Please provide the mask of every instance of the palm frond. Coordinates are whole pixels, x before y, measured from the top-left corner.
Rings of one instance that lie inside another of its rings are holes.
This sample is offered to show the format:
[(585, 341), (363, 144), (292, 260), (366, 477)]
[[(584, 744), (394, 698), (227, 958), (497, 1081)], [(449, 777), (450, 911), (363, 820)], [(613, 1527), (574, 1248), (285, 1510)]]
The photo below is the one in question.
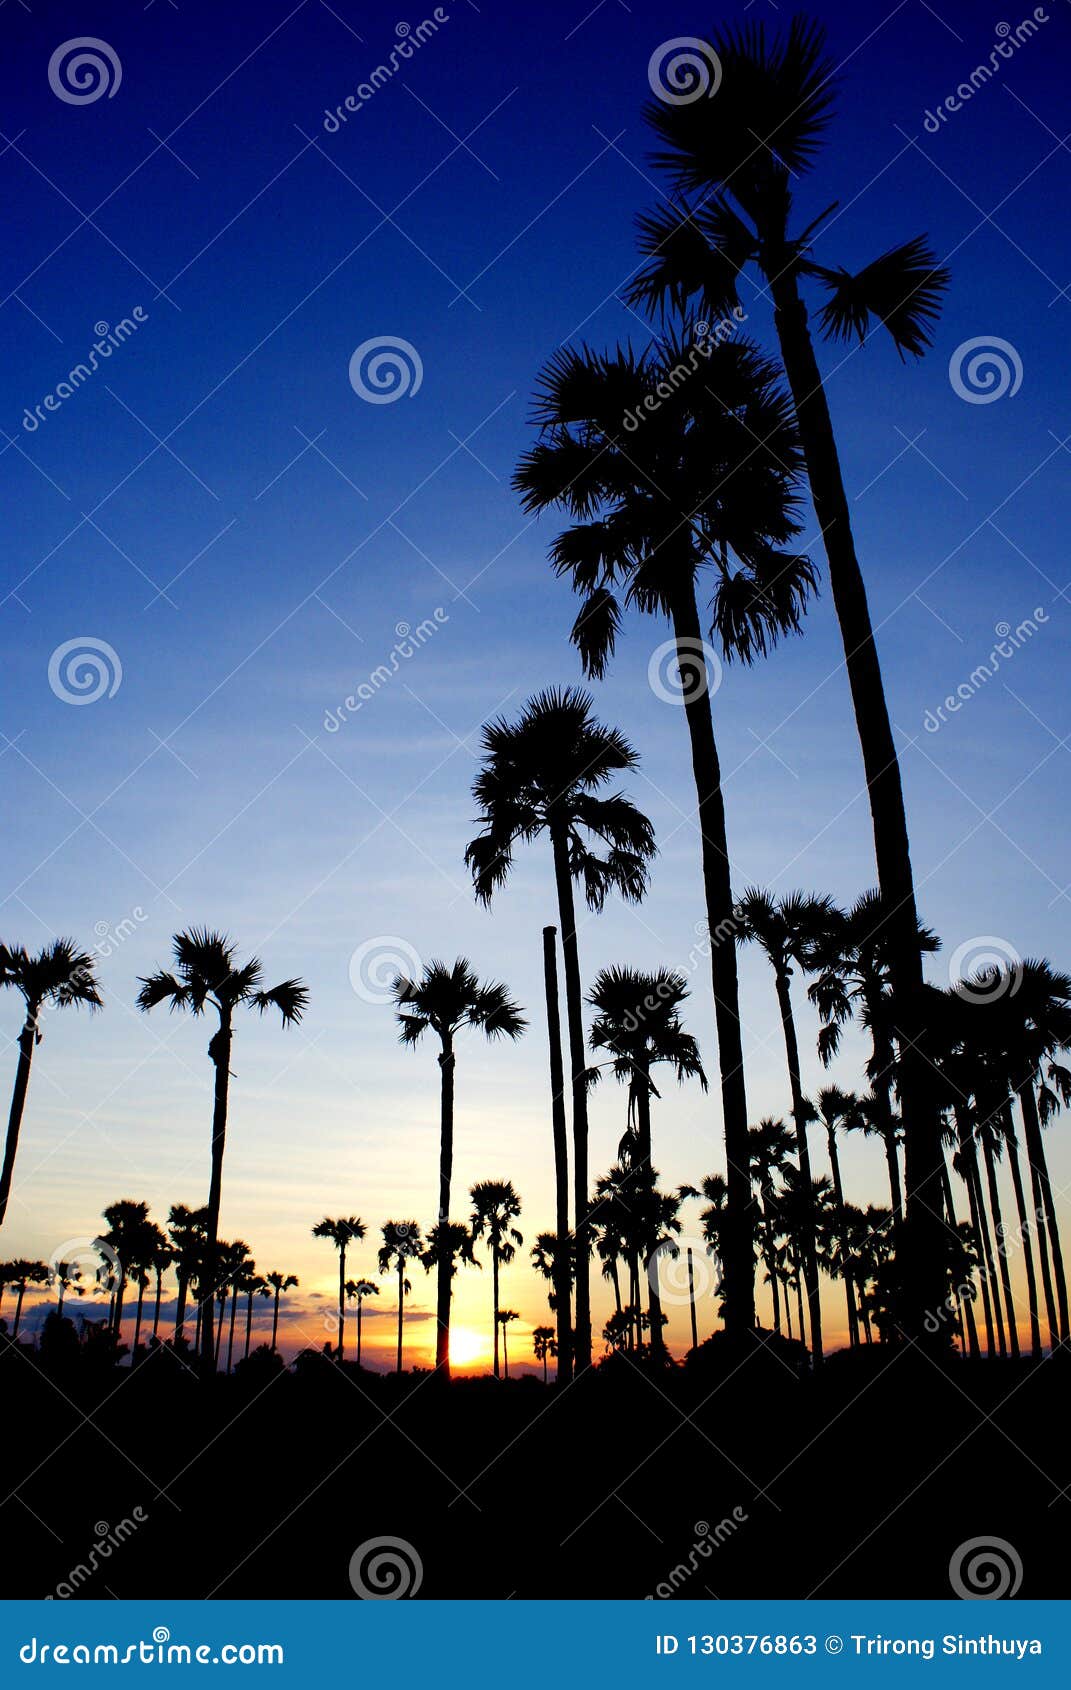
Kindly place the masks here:
[(830, 296), (818, 315), (822, 331), (832, 341), (865, 340), (874, 316), (887, 328), (902, 358), (907, 354), (920, 358), (932, 342), (932, 330), (939, 317), (951, 273), (939, 263), (927, 239), (918, 237), (886, 252), (853, 275), (844, 269), (831, 270), (812, 264), (805, 267), (823, 283)]

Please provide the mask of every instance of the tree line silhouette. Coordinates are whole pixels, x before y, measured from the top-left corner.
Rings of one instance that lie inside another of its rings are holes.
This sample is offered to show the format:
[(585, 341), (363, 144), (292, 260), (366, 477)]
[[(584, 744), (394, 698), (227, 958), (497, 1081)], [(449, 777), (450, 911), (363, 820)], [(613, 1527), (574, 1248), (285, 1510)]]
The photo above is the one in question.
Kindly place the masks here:
[[(531, 1249), (556, 1325), (540, 1328), (536, 1359), (566, 1382), (592, 1365), (591, 1275), (596, 1258), (615, 1296), (603, 1344), (654, 1364), (668, 1364), (659, 1272), (678, 1250), (684, 1204), (705, 1200), (699, 1225), (717, 1267), (723, 1347), (744, 1355), (759, 1341), (755, 1278), (769, 1285), (772, 1329), (823, 1359), (821, 1275), (842, 1282), (850, 1347), (910, 1342), (943, 1357), (955, 1343), (969, 1356), (986, 1355), (1020, 1355), (1009, 1255), (1022, 1254), (1032, 1358), (1069, 1342), (1066, 1276), (1042, 1129), (1071, 1097), (1071, 980), (1042, 960), (1015, 961), (936, 988), (922, 971), (939, 940), (919, 919), (899, 765), (830, 410), (812, 338), (862, 342), (880, 324), (906, 359), (926, 352), (949, 278), (926, 240), (914, 237), (853, 273), (817, 263), (812, 242), (836, 207), (798, 228), (792, 196), (820, 162), (837, 82), (820, 27), (799, 17), (777, 36), (751, 23), (710, 38), (723, 70), (717, 98), (645, 106), (667, 194), (638, 220), (639, 263), (626, 298), (653, 326), (648, 348), (568, 346), (551, 356), (536, 382), (532, 442), (513, 479), (525, 511), (562, 516), (549, 561), (582, 600), (571, 636), (586, 678), (600, 680), (634, 616), (667, 625), (694, 776), (705, 947), (713, 994), (724, 1169), (671, 1193), (660, 1187), (651, 1134), (658, 1065), (707, 1091), (698, 1038), (682, 1024), (688, 977), (673, 968), (607, 967), (586, 985), (577, 932), (577, 899), (597, 914), (611, 895), (635, 905), (646, 896), (656, 844), (652, 825), (622, 787), (640, 755), (579, 687), (550, 687), (531, 698), (516, 719), (487, 722), (474, 786), (479, 828), (464, 853), (479, 902), (505, 895), (517, 849), (548, 846), (558, 920), (542, 930), (555, 1217)], [(735, 890), (708, 657), (749, 667), (804, 630), (820, 570), (799, 548), (808, 491), (819, 522), (870, 802), (878, 885), (845, 910), (823, 894)], [(202, 1210), (172, 1209), (167, 1236), (132, 1199), (110, 1206), (101, 1238), (119, 1261), (110, 1328), (117, 1339), (128, 1283), (137, 1294), (136, 1356), (146, 1292), (154, 1291), (151, 1337), (158, 1339), (162, 1274), (173, 1268), (178, 1282), (177, 1346), (194, 1300), (194, 1347), (206, 1375), (218, 1368), (229, 1299), (228, 1368), (240, 1311), (247, 1353), (255, 1296), (273, 1299), (272, 1352), (290, 1274), (257, 1275), (246, 1246), (219, 1239), (233, 1026), (240, 1010), (277, 1011), (285, 1028), (302, 1021), (309, 994), (296, 977), (265, 989), (259, 959), (242, 960), (227, 935), (195, 928), (174, 936), (172, 966), (141, 980), (136, 1005), (212, 1017), (213, 1091), (208, 1200)], [(415, 1049), (430, 1034), (440, 1069), (440, 1137), (435, 1222), (387, 1221), (377, 1267), (398, 1280), (397, 1369), (402, 1370), (404, 1309), (414, 1262), (436, 1277), (436, 1372), (449, 1376), (452, 1281), (485, 1240), (491, 1264), (495, 1374), (508, 1371), (508, 1329), (517, 1313), (499, 1306), (500, 1274), (521, 1244), (519, 1196), (507, 1180), (474, 1186), (469, 1221), (451, 1218), (457, 1045), (463, 1031), (512, 1043), (529, 1024), (503, 983), (482, 979), (464, 956), (394, 982), (400, 1041)], [(0, 1224), (7, 1211), (32, 1065), (45, 1009), (103, 1005), (93, 958), (63, 938), (36, 954), (0, 947), (0, 982), (20, 992), (25, 1008), (0, 1186)], [(757, 944), (770, 964), (787, 1068), (785, 1119), (751, 1123), (740, 1022), (738, 948)], [(870, 1046), (859, 1090), (804, 1094), (793, 978), (806, 978), (818, 1057), (828, 1066), (853, 1022)], [(855, 1207), (843, 1191), (838, 1142), (849, 1131), (879, 1140), (889, 1177), (889, 1207)], [(626, 1126), (613, 1167), (591, 1179), (588, 1096), (607, 1070), (626, 1088)], [(779, 361), (745, 338), (712, 337), (710, 326), (740, 312), (740, 277), (754, 268), (771, 299)], [(353, 1215), (313, 1228), (339, 1251), (337, 1360), (344, 1361), (346, 1302), (356, 1300), (359, 1361), (362, 1306), (376, 1282), (347, 1279), (347, 1253), (366, 1233)], [(2, 1271), (17, 1294), (16, 1337), (25, 1293), (50, 1265), (19, 1260)], [(1017, 1220), (1010, 1231), (1002, 1215), (996, 1168), (1007, 1159)], [(824, 1131), (830, 1172), (816, 1175), (808, 1133)], [(817, 286), (826, 296), (812, 322), (805, 298)], [(76, 1284), (52, 1269), (61, 1302)], [(566, 1012), (559, 1003), (558, 937)]]

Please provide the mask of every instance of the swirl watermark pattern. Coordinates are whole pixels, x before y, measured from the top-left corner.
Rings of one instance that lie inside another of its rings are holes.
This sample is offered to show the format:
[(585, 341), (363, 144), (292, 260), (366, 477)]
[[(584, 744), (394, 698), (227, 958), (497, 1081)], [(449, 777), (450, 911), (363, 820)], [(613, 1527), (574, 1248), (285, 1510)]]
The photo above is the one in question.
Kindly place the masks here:
[(949, 982), (956, 995), (969, 1003), (992, 1003), (1006, 996), (1014, 996), (1022, 982), (1023, 960), (1015, 948), (1005, 939), (995, 935), (977, 935), (961, 943), (949, 958)]
[(52, 1251), (48, 1261), (48, 1284), (53, 1287), (62, 1279), (78, 1284), (83, 1293), (87, 1290), (92, 1294), (109, 1296), (120, 1278), (120, 1259), (114, 1248), (102, 1239), (83, 1236), (66, 1240)]
[(720, 60), (709, 43), (693, 36), (668, 39), (657, 47), (650, 57), (648, 68), (648, 80), (652, 93), (665, 104), (684, 105), (713, 96), (721, 85), (722, 67)]
[(949, 363), (949, 379), (954, 392), (966, 402), (977, 405), (987, 405), (1018, 392), (1023, 378), (1023, 364), (1017, 349), (1008, 341), (996, 335), (981, 335), (963, 342), (953, 350)]
[(423, 365), (419, 352), (407, 339), (393, 336), (375, 336), (361, 343), (352, 354), (349, 365), (349, 379), (355, 393), (367, 403), (379, 405), (391, 404), (404, 397), (414, 398), (422, 385)]
[(412, 1544), (398, 1537), (386, 1536), (364, 1541), (354, 1552), (349, 1562), (349, 1578), (355, 1593), (363, 1600), (396, 1600), (414, 1597), (420, 1589), (423, 1578), (423, 1564), (420, 1556)]
[(648, 683), (655, 696), (664, 702), (680, 706), (686, 706), (697, 701), (704, 693), (713, 696), (722, 684), (722, 665), (710, 644), (700, 638), (668, 639), (658, 646), (651, 655), (648, 665)]
[(397, 935), (380, 935), (364, 940), (352, 953), (349, 965), (349, 978), (352, 989), (363, 1001), (373, 1004), (385, 1004), (392, 1001), (394, 980), (400, 975), (412, 980), (422, 972), (422, 960), (414, 946)]
[(49, 685), (56, 697), (66, 704), (81, 706), (94, 703), (105, 697), (112, 698), (121, 686), (123, 671), (119, 655), (108, 642), (92, 636), (78, 636), (63, 643), (54, 650), (48, 664)]
[(118, 91), (122, 78), (122, 66), (118, 55), (109, 44), (99, 38), (81, 37), (67, 40), (54, 50), (48, 64), (48, 81), (53, 93), (61, 100), (70, 105), (85, 105), (106, 97), (112, 99)]
[(949, 1562), (949, 1581), (954, 1592), (963, 1600), (999, 1600), (1014, 1597), (1021, 1585), (1024, 1565), (1017, 1551), (1007, 1540), (994, 1536), (971, 1538), (956, 1548)]
[(684, 1307), (714, 1292), (720, 1279), (717, 1264), (710, 1254), (707, 1241), (699, 1237), (677, 1237), (671, 1246), (662, 1246), (653, 1252), (648, 1262), (647, 1273), (650, 1287), (664, 1306)]

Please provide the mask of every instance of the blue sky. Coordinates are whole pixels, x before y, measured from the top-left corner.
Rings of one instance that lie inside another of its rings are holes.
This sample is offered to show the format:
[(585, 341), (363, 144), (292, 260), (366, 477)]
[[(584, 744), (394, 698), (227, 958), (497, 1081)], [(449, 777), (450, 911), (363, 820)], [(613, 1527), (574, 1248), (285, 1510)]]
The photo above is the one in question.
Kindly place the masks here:
[[(397, 941), (422, 958), (465, 952), (534, 1010), (532, 1033), (513, 1053), (469, 1044), (460, 1058), (457, 1186), (504, 1174), (523, 1190), (527, 1232), (549, 1224), (551, 1208), (539, 931), (554, 912), (545, 852), (524, 857), (491, 914), (475, 909), (462, 867), (478, 726), (546, 683), (580, 678), (567, 637), (575, 607), (544, 561), (554, 523), (525, 519), (510, 488), (537, 368), (561, 342), (648, 336), (619, 298), (634, 262), (631, 217), (658, 197), (640, 113), (653, 49), (709, 26), (709, 8), (556, 0), (537, 9), (457, 0), (408, 62), (332, 134), (322, 122), (427, 14), (341, 1), (231, 6), (4, 8), (3, 483), (8, 523), (3, 604), (4, 934), (33, 946), (60, 931), (101, 946), (106, 1015), (51, 1017), (35, 1070), (4, 1254), (41, 1254), (95, 1229), (102, 1204), (120, 1195), (200, 1202), (207, 1176), (210, 1071), (201, 1027), (133, 1012), (135, 976), (166, 960), (172, 931), (193, 922), (227, 927), (275, 978), (301, 973), (313, 996), (301, 1030), (251, 1023), (237, 1045), (223, 1228), (248, 1240), (262, 1268), (282, 1266), (329, 1295), (334, 1262), (307, 1233), (323, 1212), (432, 1217), (438, 1076), (432, 1052), (397, 1049), (390, 1010), (353, 992), (349, 959), (361, 944)], [(822, 352), (903, 761), (921, 908), (946, 945), (931, 974), (942, 985), (956, 947), (990, 936), (1009, 951), (1069, 961), (1065, 540), (1071, 251), (1065, 215), (1067, 0), (934, 135), (923, 123), (1021, 17), (962, 3), (816, 6), (845, 79), (822, 170), (798, 190), (805, 220), (838, 200), (815, 256), (850, 267), (927, 229), (955, 278), (930, 357), (908, 368), (883, 341)], [(846, 900), (873, 881), (872, 843), (835, 622), (824, 589), (800, 638), (750, 673), (727, 672), (715, 704), (737, 881), (820, 888)], [(617, 960), (687, 966), (701, 912), (684, 719), (648, 687), (647, 664), (664, 631), (633, 623), (595, 700), (644, 756), (632, 793), (653, 818), (662, 850), (646, 905), (585, 923), (584, 970)], [(672, 1184), (721, 1166), (717, 1102), (668, 1091), (655, 1110), (656, 1160)], [(771, 985), (757, 957), (743, 958), (752, 1116), (787, 1108)], [(408, 341), (422, 369), (418, 391), (387, 405), (362, 401), (347, 374), (354, 349), (383, 335)], [(79, 35), (106, 40), (122, 66), (114, 97), (69, 104), (48, 83), (53, 50)], [(49, 688), (51, 654), (86, 635), (113, 648), (123, 673), (114, 694), (77, 708)], [(1019, 389), (990, 404), (966, 403), (950, 379), (950, 358), (976, 336), (1008, 342), (1022, 371)], [(937, 733), (924, 720), (992, 651), (997, 624), (1016, 627), (1039, 608), (1038, 629)], [(337, 733), (323, 721), (395, 648), (399, 629), (432, 619), (436, 631)], [(32, 433), (23, 419), (136, 306), (146, 320)], [(605, 1085), (594, 1104), (593, 1166), (609, 1163), (623, 1124), (623, 1097)], [(857, 1197), (883, 1199), (883, 1160), (874, 1145), (849, 1145), (846, 1176)], [(518, 1267), (507, 1292), (530, 1326), (546, 1316), (541, 1287)], [(697, 967), (690, 1018), (714, 1072), (709, 989)], [(459, 1283), (459, 1320), (478, 1325), (490, 1286)], [(746, 291), (747, 332), (772, 345), (767, 303)], [(1056, 1183), (1071, 1181), (1064, 1125), (1050, 1133)], [(835, 1077), (854, 1086), (859, 1047), (849, 1040)], [(18, 1030), (15, 1000), (0, 1007), (5, 1040)], [(756, 0), (746, 17), (784, 18)]]

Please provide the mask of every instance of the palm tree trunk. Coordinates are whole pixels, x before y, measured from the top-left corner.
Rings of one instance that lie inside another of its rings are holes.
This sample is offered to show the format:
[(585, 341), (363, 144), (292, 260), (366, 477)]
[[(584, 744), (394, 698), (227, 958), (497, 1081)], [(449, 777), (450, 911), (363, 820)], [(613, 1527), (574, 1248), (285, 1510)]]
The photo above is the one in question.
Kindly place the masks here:
[[(652, 1160), (651, 1099), (648, 1075), (639, 1075), (636, 1090), (636, 1115), (639, 1163), (646, 1180), (650, 1181), (653, 1191)], [(645, 1272), (648, 1284), (648, 1302), (651, 1349), (661, 1357), (666, 1353), (658, 1273), (659, 1259), (657, 1245), (645, 1261)]]
[(990, 1134), (987, 1129), (982, 1141), (987, 1180), (1000, 1278), (1007, 1318), (1008, 1343), (1012, 1358), (1019, 1359), (1019, 1345), (1016, 1314), (1012, 1292), (1010, 1268), (1004, 1236), (1004, 1228), (994, 1154)]
[[(442, 1035), (442, 1050), (439, 1058), (441, 1074), (441, 1125), (439, 1187), (439, 1223), (445, 1228), (449, 1218), (452, 1172), (454, 1120), (454, 1075), (455, 1059), (452, 1040), (448, 1032)], [(437, 1267), (437, 1303), (436, 1370), (445, 1380), (450, 1378), (449, 1337), (453, 1264), (449, 1253), (445, 1248), (440, 1251)]]
[(499, 1256), (497, 1242), (492, 1238), (492, 1261), (494, 1350), (493, 1375), (497, 1380), (500, 1376), (499, 1341)]
[(25, 1284), (20, 1284), (18, 1288), (18, 1293), (12, 1332), (12, 1341), (17, 1340), (18, 1334), (20, 1328), (23, 1304), (26, 1288)]
[(698, 1337), (694, 1282), (693, 1255), (690, 1245), (687, 1249), (687, 1262), (690, 1320), (693, 1350), (698, 1348)]
[(218, 1236), (227, 1117), (232, 1033), (229, 1019), (224, 1017), (209, 1046), (209, 1055), (215, 1067), (214, 1102), (212, 1129), (210, 1186), (207, 1207), (204, 1265), (201, 1285), (208, 1290), (202, 1297), (200, 1349), (202, 1371), (208, 1376), (215, 1372), (217, 1348), (213, 1331), (214, 1299), (218, 1254)]
[(504, 1323), (502, 1331), (503, 1361), (503, 1375), (506, 1380), (509, 1377), (508, 1366), (508, 1338), (507, 1327)]
[(883, 1128), (882, 1135), (890, 1183), (894, 1230), (899, 1236), (904, 1210), (903, 1197), (895, 1132), (895, 1126), (890, 1119), (889, 1125)]
[(0, 1172), (0, 1226), (5, 1219), (10, 1195), (15, 1161), (28, 1087), (37, 1030), (37, 1013), (30, 1007), (17, 1041), (19, 1053), (11, 1102), (3, 1162)]
[(1037, 1284), (1029, 1217), (1026, 1202), (1011, 1102), (1009, 1097), (1002, 1105), (1002, 1124), (1017, 1210), (1027, 1284), (1028, 1306), (1031, 1336), (1031, 1357), (1040, 1361), (1042, 1352)]
[(836, 1219), (841, 1241), (842, 1267), (845, 1289), (850, 1348), (859, 1346), (858, 1316), (856, 1306), (853, 1269), (847, 1250), (846, 1237), (844, 1195), (835, 1127), (827, 1126), (827, 1140), (834, 1192)]
[(357, 1366), (361, 1367), (362, 1326), (363, 1304), (363, 1297), (358, 1296), (357, 1303), (357, 1336), (356, 1359)]
[(162, 1270), (158, 1268), (156, 1272), (156, 1283), (154, 1310), (151, 1339), (155, 1343), (158, 1339), (162, 1293)]
[(544, 979), (547, 1010), (552, 1104), (552, 1129), (555, 1175), (555, 1224), (559, 1246), (555, 1262), (556, 1335), (557, 1341), (556, 1379), (559, 1384), (569, 1383), (572, 1375), (571, 1277), (567, 1244), (569, 1237), (569, 1188), (568, 1149), (556, 951), (556, 930), (552, 925), (543, 928)]
[(763, 1234), (764, 1241), (763, 1256), (771, 1286), (772, 1311), (775, 1334), (780, 1335), (782, 1330), (779, 1286), (774, 1228), (772, 1218), (768, 1211), (764, 1196), (762, 1208)]
[(250, 1287), (247, 1293), (247, 1301), (243, 1360), (247, 1360), (249, 1356), (251, 1345), (253, 1302), (254, 1288)]
[(1062, 1254), (1062, 1249), (1032, 1079), (1023, 1085), (1019, 1092), (1023, 1113), (1028, 1159), (1036, 1177), (1036, 1184), (1039, 1189), (1052, 1259), (1052, 1269), (1059, 1314), (1059, 1340), (1066, 1345), (1069, 1341), (1069, 1317), (1067, 1285)]
[(183, 1339), (186, 1308), (188, 1293), (189, 1273), (180, 1267), (177, 1271), (177, 1299), (174, 1337), (177, 1343)]
[(337, 1342), (337, 1361), (342, 1364), (344, 1357), (345, 1318), (345, 1244), (340, 1244), (339, 1249), (339, 1304)]
[(774, 974), (788, 1066), (798, 1166), (801, 1177), (801, 1209), (800, 1246), (807, 1293), (814, 1367), (820, 1366), (823, 1356), (819, 1273), (816, 1253), (813, 1187), (807, 1132), (807, 1108), (803, 1098), (798, 1043), (791, 997), (789, 970), (778, 968)]
[[(727, 1174), (727, 1198), (722, 1247), (726, 1334), (739, 1344), (751, 1338), (755, 1323), (752, 1201), (747, 1108), (740, 1019), (734, 908), (723, 796), (709, 692), (705, 677), (699, 689), (689, 685), (684, 694), (701, 838), (701, 856), (716, 1022)], [(694, 591), (681, 595), (674, 607), (673, 628), (681, 673), (691, 677), (702, 663), (703, 643)]]
[(615, 1297), (615, 1312), (620, 1315), (623, 1309), (620, 1282), (620, 1276), (616, 1257), (611, 1257), (609, 1263), (610, 1275)]
[(139, 1277), (135, 1327), (131, 1356), (131, 1366), (135, 1365), (137, 1361), (137, 1355), (143, 1316), (143, 1308), (145, 1288), (143, 1280)]
[(576, 1374), (591, 1366), (592, 1348), (590, 1305), (590, 1240), (586, 1053), (582, 1006), (582, 989), (575, 921), (575, 907), (568, 855), (568, 841), (557, 827), (551, 833), (564, 965), (573, 1113), (573, 1167), (575, 1290), (573, 1363)]
[(396, 1369), (399, 1375), (402, 1373), (403, 1345), (404, 1277), (405, 1258), (400, 1256), (398, 1272), (399, 1277), (398, 1304), (397, 1355)]
[(123, 1316), (123, 1307), (126, 1285), (126, 1275), (125, 1268), (120, 1264), (120, 1271), (114, 1296), (114, 1303), (112, 1313), (112, 1324), (115, 1337), (117, 1342), (121, 1342), (121, 1331)]
[(277, 1342), (277, 1334), (279, 1314), (280, 1293), (280, 1289), (276, 1288), (274, 1292), (271, 1348), (272, 1352), (276, 1352)]
[(886, 904), (896, 1041), (900, 1052), (898, 1079), (905, 1129), (907, 1201), (906, 1226), (897, 1252), (904, 1257), (903, 1316), (908, 1335), (928, 1345), (927, 1313), (941, 1306), (945, 1293), (939, 1174), (941, 1154), (939, 1111), (921, 1045), (926, 1023), (917, 911), (902, 782), (863, 577), (858, 562), (832, 423), (795, 270), (778, 258), (770, 278), (776, 329), (796, 411), (815, 512), (823, 533), (832, 595), (842, 635), (848, 677), (870, 801), (879, 885)]
[[(982, 1270), (983, 1303), (986, 1316), (988, 1353), (992, 1358), (994, 1327), (996, 1333), (997, 1347), (1001, 1356), (1006, 1355), (1006, 1339), (992, 1251), (992, 1246), (977, 1163), (975, 1141), (968, 1126), (966, 1140), (963, 1151), (972, 1222), (978, 1240)], [(964, 1143), (961, 1128), (961, 1144)]]
[[(962, 1312), (961, 1321), (964, 1327), (964, 1347), (975, 1360), (979, 1354), (978, 1339), (973, 1307), (974, 1286), (972, 1274), (968, 1283), (957, 1289), (957, 1300)], [(949, 1225), (954, 1232), (958, 1231), (958, 1222), (946, 1158), (942, 1154), (942, 1184), (946, 1213)]]
[(994, 1353), (994, 1333), (991, 1304), (977, 1197), (977, 1175), (974, 1142), (969, 1125), (961, 1110), (954, 1110), (959, 1144), (959, 1171), (967, 1191), (971, 1226), (975, 1247), (979, 1260), (979, 1276), (986, 1333), (987, 1356), (991, 1359)]

